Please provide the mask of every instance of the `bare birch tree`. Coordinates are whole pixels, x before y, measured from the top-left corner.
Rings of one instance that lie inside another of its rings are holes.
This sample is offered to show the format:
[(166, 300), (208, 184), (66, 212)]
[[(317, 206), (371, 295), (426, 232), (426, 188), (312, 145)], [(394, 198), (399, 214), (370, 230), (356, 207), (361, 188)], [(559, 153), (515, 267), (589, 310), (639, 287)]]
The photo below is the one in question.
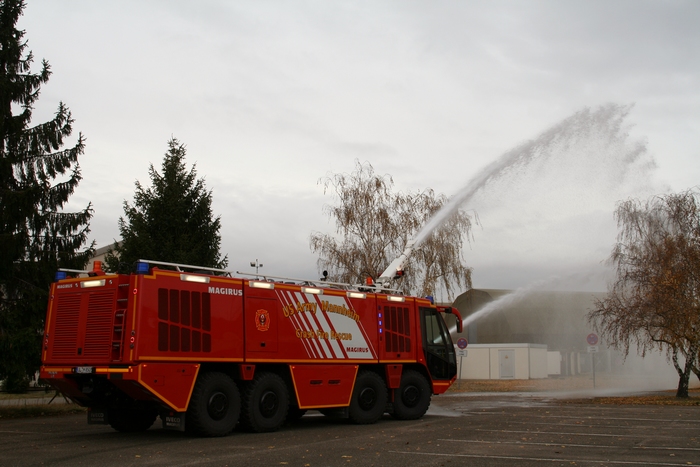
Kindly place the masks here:
[(609, 259), (616, 268), (616, 279), (611, 283), (607, 298), (596, 302), (596, 308), (587, 316), (607, 342), (627, 355), (634, 344), (642, 355), (651, 350), (659, 350), (667, 353), (680, 377), (676, 397), (688, 397), (689, 379), (693, 371), (698, 374), (697, 364), (700, 347), (700, 192), (696, 189), (681, 193), (654, 197), (647, 201), (629, 200), (619, 204), (615, 214), (619, 229), (618, 240)]
[[(375, 173), (371, 164), (356, 162), (355, 171), (351, 173), (331, 174), (319, 181), (324, 187), (324, 193), (332, 192), (338, 204), (326, 205), (324, 209), (329, 218), (335, 219), (337, 236), (317, 232), (311, 234), (310, 245), (312, 252), (319, 254), (318, 268), (329, 272), (329, 280), (353, 283), (364, 282), (366, 277), (378, 278), (392, 260), (400, 255), (407, 243), (419, 230), (448, 201), (446, 196), (437, 194), (431, 189), (415, 192), (395, 193), (393, 178), (389, 175), (380, 176)], [(469, 238), (473, 221), (467, 213), (458, 211), (447, 219), (415, 250), (405, 266), (406, 273), (400, 285), (403, 291), (421, 296), (430, 295), (442, 291), (450, 298), (455, 291), (460, 292), (471, 287), (471, 269), (463, 263), (463, 245)]]

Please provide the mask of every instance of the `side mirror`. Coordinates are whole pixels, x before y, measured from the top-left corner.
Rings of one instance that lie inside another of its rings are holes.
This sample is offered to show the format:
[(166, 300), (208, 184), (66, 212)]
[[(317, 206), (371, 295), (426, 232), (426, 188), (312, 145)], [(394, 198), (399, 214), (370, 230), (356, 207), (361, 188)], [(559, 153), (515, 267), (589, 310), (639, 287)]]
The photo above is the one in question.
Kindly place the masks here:
[(463, 321), (460, 313), (459, 310), (453, 307), (445, 307), (441, 309), (438, 307), (440, 311), (444, 311), (446, 313), (455, 315), (456, 319), (456, 332), (458, 333), (462, 333), (463, 331)]
[(451, 309), (453, 314), (456, 316), (456, 323), (457, 333), (462, 333), (463, 331), (463, 321), (461, 315), (457, 309), (453, 307)]

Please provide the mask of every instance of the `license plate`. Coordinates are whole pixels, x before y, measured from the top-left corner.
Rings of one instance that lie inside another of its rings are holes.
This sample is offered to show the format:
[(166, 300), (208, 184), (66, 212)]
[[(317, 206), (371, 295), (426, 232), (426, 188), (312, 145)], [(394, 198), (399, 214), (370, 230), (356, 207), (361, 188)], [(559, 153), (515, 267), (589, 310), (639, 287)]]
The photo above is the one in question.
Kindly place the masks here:
[(94, 372), (94, 367), (86, 366), (82, 366), (78, 367), (75, 367), (75, 373), (80, 374), (90, 374)]

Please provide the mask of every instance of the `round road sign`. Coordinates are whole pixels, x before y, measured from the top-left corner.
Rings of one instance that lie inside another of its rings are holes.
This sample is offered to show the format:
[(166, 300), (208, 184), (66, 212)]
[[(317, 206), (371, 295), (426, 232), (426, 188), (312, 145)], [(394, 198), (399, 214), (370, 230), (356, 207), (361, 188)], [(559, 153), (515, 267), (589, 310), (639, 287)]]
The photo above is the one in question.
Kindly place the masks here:
[(463, 338), (459, 338), (457, 342), (457, 347), (458, 345), (459, 349), (464, 349), (467, 347), (468, 343), (467, 339)]
[(587, 337), (586, 339), (588, 344), (592, 346), (596, 345), (598, 342), (598, 338), (597, 334), (593, 333), (590, 333)]

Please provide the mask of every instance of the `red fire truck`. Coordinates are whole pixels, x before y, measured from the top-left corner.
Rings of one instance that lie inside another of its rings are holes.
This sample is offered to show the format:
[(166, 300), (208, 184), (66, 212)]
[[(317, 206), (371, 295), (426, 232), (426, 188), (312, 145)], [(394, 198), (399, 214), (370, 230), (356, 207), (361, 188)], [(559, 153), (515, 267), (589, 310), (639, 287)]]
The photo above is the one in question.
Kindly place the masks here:
[(150, 428), (159, 415), (165, 429), (185, 430), (203, 436), (224, 436), (238, 425), (256, 432), (276, 431), (285, 421), (299, 418), (310, 408), (326, 415), (344, 417), (358, 424), (374, 423), (387, 412), (397, 419), (416, 419), (424, 416), (433, 394), (443, 394), (456, 379), (456, 361), (453, 343), (441, 313), (457, 313), (457, 324), (462, 324), (456, 309), (435, 306), (430, 299), (405, 296), (391, 290), (317, 281), (303, 281), (248, 275), (193, 266), (141, 260), (132, 274), (111, 274), (100, 271), (60, 271), (51, 287), (43, 341), (41, 377), (76, 403), (88, 408), (88, 423), (108, 424), (118, 431), (141, 431)]

